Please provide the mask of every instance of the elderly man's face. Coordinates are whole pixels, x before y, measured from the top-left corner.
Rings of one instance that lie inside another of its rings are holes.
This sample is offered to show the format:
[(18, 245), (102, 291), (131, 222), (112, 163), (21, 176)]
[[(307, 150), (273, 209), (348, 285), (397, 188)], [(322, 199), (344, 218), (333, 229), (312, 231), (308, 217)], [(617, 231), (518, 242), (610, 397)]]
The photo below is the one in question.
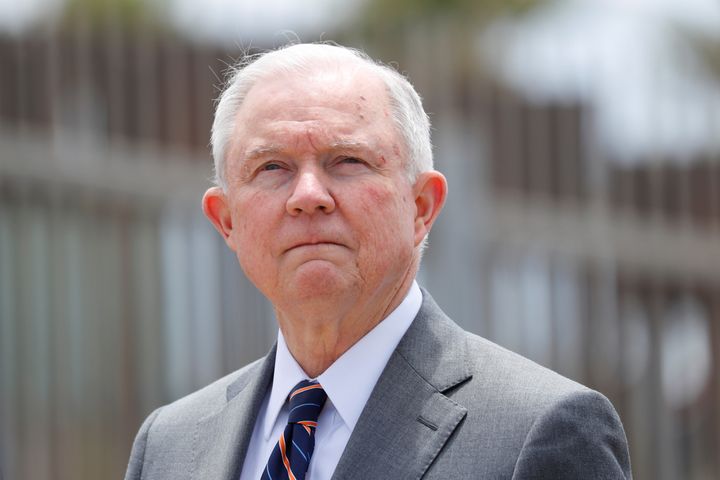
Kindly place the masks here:
[(347, 73), (330, 72), (292, 78), (262, 80), (252, 88), (238, 114), (226, 166), (227, 190), (220, 214), (209, 214), (235, 252), (246, 274), (277, 308), (291, 308), (295, 302), (342, 296), (373, 298), (397, 287), (411, 270), (416, 247), (425, 235), (427, 227), (417, 217), (416, 193), (407, 178), (405, 167), (406, 148), (394, 125), (384, 85), (374, 76), (350, 66)]

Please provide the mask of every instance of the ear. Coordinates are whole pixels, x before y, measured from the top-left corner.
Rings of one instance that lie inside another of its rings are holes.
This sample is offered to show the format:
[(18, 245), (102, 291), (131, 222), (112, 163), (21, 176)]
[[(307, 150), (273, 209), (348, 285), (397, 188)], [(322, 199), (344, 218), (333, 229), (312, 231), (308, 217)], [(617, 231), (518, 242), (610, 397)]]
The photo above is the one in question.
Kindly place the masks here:
[(416, 211), (415, 224), (415, 245), (418, 246), (430, 231), (433, 224), (440, 212), (445, 202), (447, 194), (447, 182), (444, 176), (440, 172), (434, 171), (423, 172), (419, 175), (413, 187), (413, 191), (415, 198)]
[(227, 197), (224, 192), (220, 187), (212, 187), (205, 192), (202, 201), (202, 208), (204, 213), (216, 229), (222, 236), (228, 245), (232, 248), (230, 241), (230, 236), (233, 228), (232, 219)]

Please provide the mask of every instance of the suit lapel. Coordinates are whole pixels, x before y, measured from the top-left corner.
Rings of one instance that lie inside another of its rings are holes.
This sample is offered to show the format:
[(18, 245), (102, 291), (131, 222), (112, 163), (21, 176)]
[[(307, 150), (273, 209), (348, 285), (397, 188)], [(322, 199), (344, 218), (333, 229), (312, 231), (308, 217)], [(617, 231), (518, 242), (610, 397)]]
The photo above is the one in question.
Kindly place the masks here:
[(192, 478), (207, 480), (232, 480), (239, 476), (253, 430), (257, 415), (267, 390), (272, 380), (275, 357), (275, 346), (269, 354), (260, 362), (228, 386), (226, 394), (227, 402), (220, 410), (202, 419), (198, 423), (195, 435), (195, 467)]
[(334, 480), (377, 478), (418, 479), (422, 477), (468, 411), (446, 396), (445, 392), (470, 378), (465, 365), (465, 333), (445, 316), (426, 291), (423, 291), (423, 306), (395, 351), (378, 381), (350, 438), (333, 476)]

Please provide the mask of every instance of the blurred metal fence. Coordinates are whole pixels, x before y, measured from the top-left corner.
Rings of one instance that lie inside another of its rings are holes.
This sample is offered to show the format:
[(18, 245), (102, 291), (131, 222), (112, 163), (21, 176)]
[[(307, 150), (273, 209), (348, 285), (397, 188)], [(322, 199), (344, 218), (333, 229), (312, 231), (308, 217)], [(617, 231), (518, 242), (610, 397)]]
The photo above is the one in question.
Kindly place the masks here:
[[(262, 355), (275, 337), (271, 308), (239, 271), (236, 261), (199, 212), (199, 200), (212, 172), (206, 147), (217, 78), (228, 53), (187, 44), (166, 34), (78, 25), (74, 28), (0, 40), (0, 462), (8, 479), (86, 479), (121, 477), (132, 439), (143, 417), (152, 410)], [(719, 478), (720, 402), (720, 154), (677, 162), (667, 158), (646, 158), (629, 166), (609, 158), (595, 139), (586, 105), (533, 104), (495, 82), (461, 46), (465, 40), (445, 22), (404, 29), (399, 43), (389, 32), (365, 32), (345, 40), (387, 60), (397, 60), (423, 94), (434, 123), (437, 166), (450, 178), (450, 200), (434, 231), (420, 278), (448, 313), (463, 326), (606, 393), (620, 410), (629, 436), (635, 476), (639, 479)]]

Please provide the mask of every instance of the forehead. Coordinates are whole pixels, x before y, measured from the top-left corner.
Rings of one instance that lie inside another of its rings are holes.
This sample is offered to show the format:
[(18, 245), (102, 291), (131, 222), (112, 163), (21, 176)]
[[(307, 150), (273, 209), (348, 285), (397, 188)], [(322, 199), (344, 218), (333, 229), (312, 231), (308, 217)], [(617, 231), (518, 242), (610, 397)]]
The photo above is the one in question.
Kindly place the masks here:
[(263, 142), (271, 141), (275, 144), (290, 139), (293, 133), (310, 135), (330, 143), (350, 143), (354, 142), (377, 143), (387, 142), (394, 145), (398, 143), (386, 87), (383, 81), (367, 67), (352, 65), (338, 65), (327, 68), (318, 68), (298, 75), (282, 74), (258, 80), (248, 93), (237, 114), (233, 138), (234, 145), (242, 150), (263, 148)]
[(357, 100), (364, 97), (376, 104), (377, 107), (387, 106), (388, 97), (385, 84), (378, 74), (368, 66), (346, 62), (313, 66), (300, 70), (282, 70), (275, 72), (270, 72), (256, 81), (247, 94), (242, 109), (256, 107), (257, 103), (264, 104), (274, 99), (293, 104), (302, 105), (322, 103), (331, 103), (342, 100), (349, 101)]

